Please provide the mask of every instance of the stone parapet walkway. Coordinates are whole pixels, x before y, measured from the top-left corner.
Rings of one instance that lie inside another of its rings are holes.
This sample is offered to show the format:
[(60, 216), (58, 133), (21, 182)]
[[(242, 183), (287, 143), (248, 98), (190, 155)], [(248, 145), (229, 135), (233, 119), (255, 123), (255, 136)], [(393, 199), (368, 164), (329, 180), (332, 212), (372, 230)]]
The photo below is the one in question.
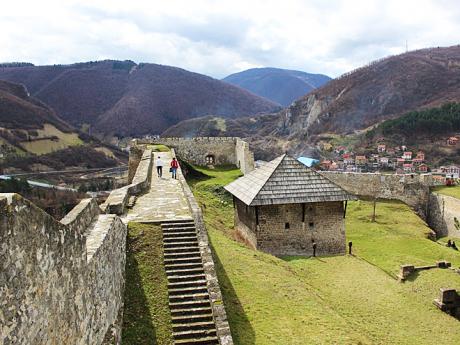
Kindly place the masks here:
[[(143, 223), (161, 223), (165, 221), (176, 220), (192, 220), (192, 215), (179, 180), (172, 179), (169, 170), (169, 166), (172, 159), (172, 152), (155, 152), (150, 188), (148, 192), (137, 198), (133, 208), (129, 210), (126, 216), (122, 217), (123, 221), (127, 223), (131, 221)], [(161, 179), (157, 175), (155, 163), (158, 156), (162, 159), (164, 165)]]

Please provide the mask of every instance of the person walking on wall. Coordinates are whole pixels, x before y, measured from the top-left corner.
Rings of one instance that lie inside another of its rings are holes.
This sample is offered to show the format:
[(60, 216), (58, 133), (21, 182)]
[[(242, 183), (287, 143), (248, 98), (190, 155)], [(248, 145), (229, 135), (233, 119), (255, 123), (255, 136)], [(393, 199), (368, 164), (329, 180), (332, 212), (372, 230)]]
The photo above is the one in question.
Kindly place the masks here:
[(158, 156), (156, 162), (157, 173), (159, 178), (163, 177), (162, 176), (163, 161), (162, 161), (160, 156)]
[(170, 164), (170, 170), (172, 174), (172, 178), (174, 179), (178, 178), (176, 176), (176, 174), (178, 167), (178, 162), (174, 156)]

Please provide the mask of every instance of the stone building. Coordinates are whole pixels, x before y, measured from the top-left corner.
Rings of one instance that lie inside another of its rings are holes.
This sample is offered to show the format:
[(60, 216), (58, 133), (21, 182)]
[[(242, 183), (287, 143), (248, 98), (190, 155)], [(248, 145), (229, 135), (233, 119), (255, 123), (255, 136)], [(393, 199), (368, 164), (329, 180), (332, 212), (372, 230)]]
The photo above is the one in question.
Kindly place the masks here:
[(308, 256), (313, 254), (313, 243), (316, 243), (316, 255), (333, 255), (345, 253), (345, 226), (344, 222), (347, 201), (356, 198), (340, 187), (321, 175), (305, 166), (294, 158), (287, 155), (283, 155), (251, 172), (226, 186), (225, 189), (233, 195), (235, 214), (235, 227), (246, 240), (255, 248), (277, 256), (290, 255), (301, 255)]

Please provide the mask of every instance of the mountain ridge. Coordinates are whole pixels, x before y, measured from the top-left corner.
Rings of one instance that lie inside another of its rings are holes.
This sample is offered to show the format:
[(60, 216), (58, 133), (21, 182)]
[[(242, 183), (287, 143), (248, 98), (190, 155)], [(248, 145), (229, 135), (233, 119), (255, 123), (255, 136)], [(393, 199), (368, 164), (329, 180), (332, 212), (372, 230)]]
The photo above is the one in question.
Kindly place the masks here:
[(289, 106), (293, 101), (328, 82), (332, 79), (326, 75), (309, 73), (301, 71), (277, 68), (269, 67), (255, 68), (232, 74), (222, 79), (224, 81), (240, 87), (260, 96), (264, 97), (284, 106)]
[(45, 66), (0, 67), (0, 78), (25, 85), (33, 95), (53, 108), (69, 123), (80, 128), (91, 126), (94, 131), (104, 134), (115, 134), (121, 136), (152, 134), (160, 133), (167, 128), (182, 120), (194, 117), (214, 114), (226, 117), (247, 116), (281, 109), (277, 104), (237, 87), (210, 77), (175, 67), (144, 63), (136, 64), (130, 61), (105, 60), (67, 65)]

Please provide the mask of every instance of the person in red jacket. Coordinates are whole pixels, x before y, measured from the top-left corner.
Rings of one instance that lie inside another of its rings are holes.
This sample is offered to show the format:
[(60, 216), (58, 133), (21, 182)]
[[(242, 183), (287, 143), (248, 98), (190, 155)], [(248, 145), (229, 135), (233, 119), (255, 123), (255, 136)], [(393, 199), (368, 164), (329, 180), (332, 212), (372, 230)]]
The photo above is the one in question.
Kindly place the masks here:
[(172, 178), (176, 179), (176, 177), (177, 179), (176, 174), (179, 164), (178, 166), (178, 162), (174, 156), (170, 164), (171, 169), (170, 169), (172, 174)]

